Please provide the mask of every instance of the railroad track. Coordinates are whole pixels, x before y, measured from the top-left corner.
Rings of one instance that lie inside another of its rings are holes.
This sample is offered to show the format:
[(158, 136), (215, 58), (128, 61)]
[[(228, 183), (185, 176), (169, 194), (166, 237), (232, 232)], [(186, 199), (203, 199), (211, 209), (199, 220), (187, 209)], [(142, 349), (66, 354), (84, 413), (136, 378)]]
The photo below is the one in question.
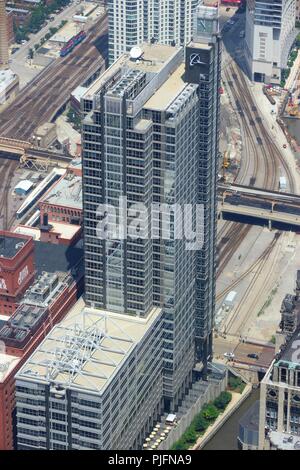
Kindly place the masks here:
[(13, 177), (15, 173), (18, 163), (14, 161), (8, 161), (1, 164), (0, 171), (0, 179), (4, 182), (4, 186), (2, 188), (2, 192), (0, 200), (0, 215), (2, 219), (2, 230), (9, 230), (14, 220), (14, 217), (9, 218), (9, 210), (10, 184)]
[(233, 282), (226, 288), (219, 293), (217, 294), (216, 299), (217, 303), (219, 301), (235, 287), (244, 279), (255, 269), (258, 267), (262, 260), (266, 259), (268, 257), (272, 250), (274, 245), (274, 239), (272, 242), (257, 259), (244, 273), (240, 275), (238, 279)]
[[(277, 189), (279, 170), (279, 163), (284, 168), (290, 187), (292, 193), (295, 188), (295, 184), (292, 172), (277, 146), (272, 139), (264, 125), (261, 117), (255, 105), (247, 82), (243, 74), (239, 69), (237, 65), (232, 62), (226, 68), (223, 73), (227, 81), (231, 88), (231, 92), (238, 107), (245, 137), (246, 155), (246, 165), (242, 175), (239, 176), (239, 183), (244, 183), (248, 174), (252, 162), (253, 166), (253, 171), (251, 179), (254, 186), (257, 185), (258, 177), (262, 178), (262, 187), (272, 190)], [(233, 255), (251, 229), (251, 226), (240, 224), (226, 222), (224, 227), (218, 237), (219, 244), (218, 249), (219, 263), (217, 277), (219, 277)], [(220, 244), (227, 237), (229, 241), (222, 247)]]
[(259, 146), (262, 154), (265, 166), (265, 173), (264, 177), (263, 188), (268, 189), (277, 189), (278, 182), (279, 164), (284, 168), (290, 187), (291, 192), (293, 193), (295, 189), (295, 183), (292, 171), (274, 140), (265, 126), (263, 122), (262, 117), (254, 104), (250, 107), (249, 103), (254, 103), (253, 97), (249, 88), (249, 84), (244, 75), (236, 64), (235, 65), (231, 64), (230, 67), (232, 75), (235, 79), (235, 85), (238, 90), (240, 99), (242, 100), (244, 109), (246, 109), (248, 116), (251, 116), (253, 130), (262, 141)]
[[(270, 254), (273, 250), (281, 234), (277, 232), (274, 237), (271, 243), (255, 264), (256, 268), (255, 274), (249, 283), (239, 303), (239, 305), (232, 316), (230, 317), (229, 322), (225, 324), (225, 328), (226, 334), (229, 334), (233, 336), (240, 336), (248, 320), (248, 316), (246, 314), (238, 326), (236, 328), (237, 319), (241, 319), (241, 311), (243, 306), (247, 300), (248, 295), (253, 289), (268, 260)], [(265, 286), (262, 284), (260, 289), (257, 295), (257, 297), (264, 293)], [(248, 311), (255, 307), (256, 299), (251, 305)], [(250, 267), (248, 271), (248, 274), (252, 271)]]
[[(104, 16), (94, 24), (88, 33), (85, 41), (76, 47), (73, 52), (64, 58), (60, 58), (42, 72), (36, 79), (29, 83), (10, 106), (6, 110), (1, 113), (0, 136), (23, 140), (28, 140), (36, 128), (40, 125), (53, 119), (55, 115), (68, 100), (71, 92), (77, 86), (91, 73), (99, 66), (105, 63), (107, 51), (107, 16)], [(99, 48), (103, 53), (99, 53)]]
[[(254, 102), (248, 89), (248, 85), (241, 71), (231, 63), (226, 70), (225, 75), (231, 86), (231, 90), (235, 100), (236, 104), (239, 109), (243, 130), (246, 138), (245, 143), (247, 147), (245, 152), (246, 160), (246, 167), (242, 175), (238, 177), (239, 183), (245, 182), (251, 163), (253, 163), (254, 167), (251, 178), (253, 186), (260, 186), (266, 189), (276, 189), (278, 180), (278, 162), (272, 151), (269, 141), (266, 140), (267, 135), (266, 131), (262, 123), (262, 119), (258, 113), (256, 106), (249, 104)], [(258, 184), (258, 176), (260, 180)]]

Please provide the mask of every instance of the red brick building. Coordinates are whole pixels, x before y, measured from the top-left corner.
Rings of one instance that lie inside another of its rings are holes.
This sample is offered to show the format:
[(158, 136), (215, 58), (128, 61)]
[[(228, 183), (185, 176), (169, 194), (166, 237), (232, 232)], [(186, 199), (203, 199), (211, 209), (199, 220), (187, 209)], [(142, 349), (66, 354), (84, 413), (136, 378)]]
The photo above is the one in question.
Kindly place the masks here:
[(75, 225), (81, 225), (83, 220), (82, 197), (82, 177), (76, 175), (72, 172), (68, 172), (57, 181), (57, 183), (52, 186), (42, 198), (39, 203), (41, 224), (43, 224), (45, 213), (48, 217), (48, 222), (60, 222)]
[(34, 244), (32, 238), (24, 235), (15, 234), (10, 232), (0, 231), (0, 314), (10, 315), (14, 312), (26, 290), (33, 281), (35, 273), (34, 258)]
[(76, 276), (69, 274), (64, 277), (60, 274), (54, 274), (44, 273), (26, 294), (24, 301), (18, 308), (14, 314), (0, 329), (0, 347), (2, 344), (2, 354), (0, 348), (0, 450), (12, 450), (14, 446), (14, 439), (15, 375), (30, 355), (49, 332), (55, 324), (61, 321), (72, 306), (76, 303), (77, 299), (83, 288), (83, 273), (79, 270)]

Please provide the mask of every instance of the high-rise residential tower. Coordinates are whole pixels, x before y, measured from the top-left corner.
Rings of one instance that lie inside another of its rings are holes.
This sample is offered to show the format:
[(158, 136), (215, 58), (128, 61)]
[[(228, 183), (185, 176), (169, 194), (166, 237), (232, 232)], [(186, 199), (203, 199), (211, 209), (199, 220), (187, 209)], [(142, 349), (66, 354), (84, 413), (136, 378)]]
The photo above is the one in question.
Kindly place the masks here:
[(109, 62), (112, 63), (120, 57), (124, 52), (129, 52), (132, 47), (140, 45), (144, 42), (149, 42), (153, 41), (170, 45), (174, 44), (179, 45), (187, 43), (191, 40), (192, 14), (200, 0), (108, 0), (109, 28)]
[(7, 18), (5, 6), (5, 0), (0, 0), (0, 70), (2, 69), (7, 70), (9, 61), (8, 63), (9, 58), (8, 53), (8, 37)]
[[(83, 110), (87, 115), (83, 125), (83, 163), (86, 301), (91, 305), (127, 314), (145, 317), (154, 305), (163, 307), (165, 316), (164, 326), (166, 330), (164, 345), (165, 392), (175, 407), (183, 390), (183, 383), (191, 381), (191, 373), (195, 360), (194, 340), (196, 335), (197, 360), (205, 365), (211, 353), (211, 335), (213, 326), (216, 261), (216, 183), (218, 148), (220, 61), (220, 38), (218, 34), (217, 8), (199, 6), (194, 21), (194, 41), (186, 48), (186, 64), (183, 63), (183, 49), (161, 45), (144, 45), (140, 50), (134, 47), (131, 57), (125, 56), (118, 60), (83, 97)], [(201, 227), (204, 237), (203, 249), (189, 251), (184, 240), (165, 240), (160, 237), (152, 238), (105, 241), (98, 238), (96, 227), (99, 221), (98, 204), (119, 205), (119, 197), (127, 197), (125, 210), (136, 204), (143, 204), (149, 213), (153, 204), (203, 205), (204, 211), (203, 223)]]
[(280, 83), (282, 69), (286, 68), (289, 54), (292, 45), (297, 35), (297, 29), (295, 29), (297, 0), (272, 0), (267, 1), (257, 0), (249, 0), (247, 3), (246, 16), (245, 41), (245, 56), (247, 65), (251, 79), (255, 81), (269, 83)]

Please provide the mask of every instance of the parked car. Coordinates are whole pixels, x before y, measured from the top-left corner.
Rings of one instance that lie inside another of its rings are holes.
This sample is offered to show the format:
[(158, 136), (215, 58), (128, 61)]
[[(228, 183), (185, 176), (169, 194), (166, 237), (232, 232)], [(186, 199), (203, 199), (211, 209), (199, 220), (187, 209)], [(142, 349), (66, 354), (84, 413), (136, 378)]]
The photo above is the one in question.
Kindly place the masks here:
[(254, 353), (251, 353), (246, 356), (253, 359), (257, 359), (256, 360), (259, 358), (258, 354)]
[(234, 359), (235, 356), (233, 352), (225, 352), (224, 354), (224, 358), (225, 357), (229, 359)]

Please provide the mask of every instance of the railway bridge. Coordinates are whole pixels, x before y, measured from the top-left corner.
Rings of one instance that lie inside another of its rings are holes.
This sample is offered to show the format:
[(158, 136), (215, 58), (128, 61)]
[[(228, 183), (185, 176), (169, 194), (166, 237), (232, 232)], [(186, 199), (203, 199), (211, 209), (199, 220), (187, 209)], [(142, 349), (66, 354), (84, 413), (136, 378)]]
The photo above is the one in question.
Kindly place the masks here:
[(22, 168), (30, 168), (39, 171), (47, 171), (50, 166), (66, 168), (72, 159), (72, 157), (63, 153), (35, 147), (28, 141), (18, 140), (4, 137), (0, 137), (0, 158), (15, 160), (19, 161)]

